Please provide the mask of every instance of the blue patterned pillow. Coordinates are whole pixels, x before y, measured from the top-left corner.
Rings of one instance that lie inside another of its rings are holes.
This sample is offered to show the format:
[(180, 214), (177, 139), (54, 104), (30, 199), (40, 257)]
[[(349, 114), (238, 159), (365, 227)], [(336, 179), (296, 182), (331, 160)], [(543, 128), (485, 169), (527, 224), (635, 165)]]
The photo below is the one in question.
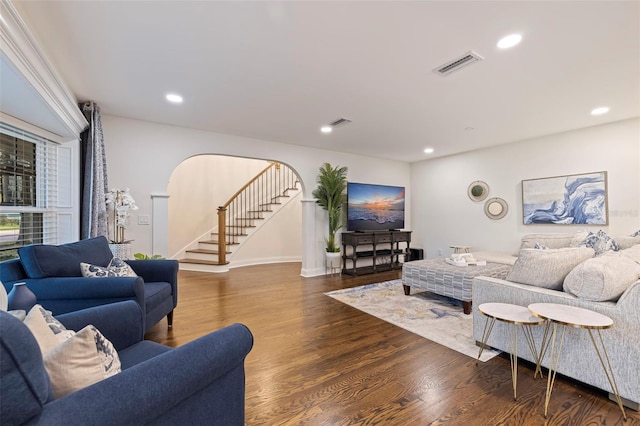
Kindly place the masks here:
[(137, 275), (127, 263), (120, 259), (114, 257), (106, 267), (99, 266), (86, 263), (81, 263), (81, 271), (83, 277), (136, 277)]
[(534, 246), (534, 249), (543, 250), (547, 250), (550, 248), (545, 245), (537, 242), (536, 242)]
[(614, 240), (603, 231), (599, 230), (597, 234), (590, 232), (589, 233), (583, 242), (581, 246), (590, 247), (594, 249), (596, 257), (600, 255), (607, 251), (618, 251), (619, 249), (617, 244), (615, 240)]

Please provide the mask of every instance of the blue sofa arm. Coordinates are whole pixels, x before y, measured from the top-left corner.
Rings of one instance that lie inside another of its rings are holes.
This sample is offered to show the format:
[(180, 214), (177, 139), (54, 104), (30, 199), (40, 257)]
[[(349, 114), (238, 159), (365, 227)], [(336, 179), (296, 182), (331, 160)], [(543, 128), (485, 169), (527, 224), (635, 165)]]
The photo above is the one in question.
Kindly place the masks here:
[[(0, 263), (0, 279), (3, 283), (16, 282), (26, 279), (28, 277), (19, 259), (13, 259), (1, 262)], [(5, 289), (7, 286), (5, 283)], [(11, 290), (9, 288), (7, 291)]]
[[(144, 339), (144, 318), (143, 313), (140, 307), (136, 302), (130, 300), (121, 302), (98, 306), (56, 316), (56, 317), (67, 329), (71, 330), (78, 331), (90, 324), (95, 326), (114, 346), (117, 350), (121, 350), (141, 341)], [(117, 321), (113, 320), (117, 317)]]
[(46, 404), (43, 411), (29, 424), (74, 425), (84, 425), (191, 424), (238, 426), (244, 425), (244, 404), (245, 384), (244, 361), (253, 345), (253, 335), (244, 325), (235, 324), (209, 334), (183, 346), (157, 356), (125, 370), (118, 374), (72, 394)]
[(177, 260), (168, 260), (126, 260), (126, 263), (129, 264), (136, 274), (142, 277), (145, 282), (167, 282), (171, 285), (174, 307), (177, 306), (177, 301), (178, 285), (177, 287), (179, 264)]

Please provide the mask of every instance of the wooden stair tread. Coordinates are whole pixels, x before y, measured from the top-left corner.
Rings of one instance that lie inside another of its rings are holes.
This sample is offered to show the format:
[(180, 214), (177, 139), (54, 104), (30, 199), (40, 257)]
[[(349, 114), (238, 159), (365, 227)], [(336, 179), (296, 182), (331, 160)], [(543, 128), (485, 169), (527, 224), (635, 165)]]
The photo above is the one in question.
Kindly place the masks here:
[(185, 258), (183, 259), (179, 259), (178, 262), (181, 263), (201, 264), (204, 265), (224, 265), (229, 263), (230, 262), (221, 263), (217, 261), (202, 260), (198, 259)]
[[(208, 244), (215, 244), (217, 245), (219, 243), (218, 240), (201, 240), (203, 241), (199, 241), (199, 243)], [(237, 242), (227, 242), (226, 245), (235, 245), (240, 244)]]
[[(189, 249), (191, 250), (186, 250), (186, 253), (196, 253), (205, 254), (218, 255), (219, 253), (219, 251), (217, 250), (201, 249)], [(231, 254), (231, 252), (230, 251), (226, 251), (226, 254)]]

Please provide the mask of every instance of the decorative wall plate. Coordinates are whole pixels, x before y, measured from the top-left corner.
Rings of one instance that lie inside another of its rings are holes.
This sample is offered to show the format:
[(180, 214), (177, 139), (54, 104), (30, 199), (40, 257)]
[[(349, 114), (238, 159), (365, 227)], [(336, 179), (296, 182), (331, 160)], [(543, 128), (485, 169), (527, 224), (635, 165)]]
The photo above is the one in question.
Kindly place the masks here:
[(468, 188), (468, 195), (471, 200), (478, 202), (484, 200), (488, 196), (489, 190), (488, 186), (485, 182), (477, 180), (471, 183)]
[(489, 218), (495, 220), (503, 218), (507, 214), (508, 210), (508, 206), (505, 200), (501, 198), (495, 197), (490, 199), (486, 202), (484, 207), (485, 213)]

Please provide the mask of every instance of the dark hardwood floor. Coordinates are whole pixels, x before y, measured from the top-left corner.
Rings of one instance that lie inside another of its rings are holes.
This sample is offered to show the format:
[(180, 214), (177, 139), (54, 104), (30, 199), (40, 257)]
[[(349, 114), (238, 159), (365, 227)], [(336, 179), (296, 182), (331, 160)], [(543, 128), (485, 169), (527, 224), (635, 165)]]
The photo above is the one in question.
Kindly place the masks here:
[(168, 331), (165, 319), (146, 334), (146, 338), (172, 346), (179, 346), (214, 330), (235, 322), (245, 323), (255, 335), (254, 347), (246, 361), (246, 424), (251, 425), (634, 425), (640, 425), (640, 413), (627, 409), (628, 420), (624, 423), (620, 409), (601, 392), (564, 378), (558, 378), (551, 399), (548, 419), (543, 418), (543, 409), (546, 380), (534, 379), (532, 366), (520, 363), (518, 380), (518, 400), (514, 402), (508, 356), (499, 356), (486, 363), (481, 363), (325, 296), (323, 292), (398, 278), (398, 271), (359, 277), (342, 276), (305, 278), (299, 276), (301, 266), (298, 262), (238, 268), (223, 274), (179, 272), (179, 303), (175, 312), (173, 329)]

